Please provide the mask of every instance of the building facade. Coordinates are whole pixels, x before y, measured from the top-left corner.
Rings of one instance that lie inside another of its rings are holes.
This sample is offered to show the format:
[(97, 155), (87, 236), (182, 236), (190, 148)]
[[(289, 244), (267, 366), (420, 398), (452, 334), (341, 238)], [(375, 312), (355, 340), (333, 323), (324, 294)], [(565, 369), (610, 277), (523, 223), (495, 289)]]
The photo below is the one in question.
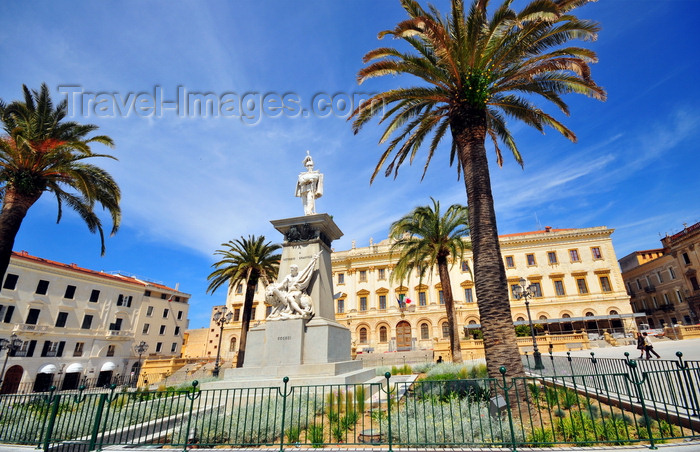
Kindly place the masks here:
[[(594, 338), (601, 337), (605, 330), (619, 334), (630, 334), (636, 326), (611, 239), (613, 230), (605, 227), (580, 229), (553, 229), (500, 236), (500, 240), (509, 286), (514, 287), (524, 277), (536, 295), (530, 302), (531, 316), (541, 332), (562, 333), (585, 330)], [(396, 252), (391, 253), (391, 241), (387, 239), (380, 242), (333, 253), (332, 259), (336, 320), (350, 329), (354, 346), (358, 352), (379, 352), (433, 349), (436, 341), (447, 340), (447, 320), (443, 303), (441, 283), (436, 272), (419, 280), (416, 276), (407, 281), (392, 281), (391, 275), (397, 259)], [(480, 320), (472, 273), (473, 263), (471, 252), (467, 252), (462, 260), (452, 264), (450, 275), (459, 326), (465, 338), (478, 335)], [(244, 297), (244, 286), (231, 288), (226, 305), (238, 313), (233, 322), (225, 327), (222, 339), (222, 358), (233, 360), (240, 331), (239, 319)], [(511, 294), (510, 302), (514, 325), (527, 324), (527, 313), (523, 302), (515, 299)], [(253, 324), (263, 321), (269, 309), (263, 301), (263, 291), (259, 287), (255, 299)], [(215, 357), (219, 330), (210, 325), (207, 354)]]
[[(22, 343), (18, 349), (9, 351), (2, 375), (3, 379), (0, 393), (12, 393), (21, 390), (42, 391), (53, 385), (63, 389), (75, 389), (81, 384), (102, 386), (114, 382), (127, 383), (138, 376), (140, 361), (153, 357), (163, 358), (179, 356), (187, 320), (189, 295), (159, 284), (144, 281), (134, 277), (94, 271), (71, 264), (65, 264), (21, 253), (13, 253), (0, 293), (0, 337), (8, 339), (16, 336)], [(135, 344), (145, 341), (148, 347), (140, 357), (135, 349)]]
[(633, 252), (619, 260), (625, 284), (632, 301), (632, 306), (635, 312), (647, 314), (646, 321), (651, 328), (661, 328), (677, 324), (686, 325), (696, 324), (700, 319), (700, 289), (697, 272), (700, 267), (700, 257), (697, 250), (700, 245), (700, 223), (697, 223), (677, 233), (661, 239), (662, 248)]

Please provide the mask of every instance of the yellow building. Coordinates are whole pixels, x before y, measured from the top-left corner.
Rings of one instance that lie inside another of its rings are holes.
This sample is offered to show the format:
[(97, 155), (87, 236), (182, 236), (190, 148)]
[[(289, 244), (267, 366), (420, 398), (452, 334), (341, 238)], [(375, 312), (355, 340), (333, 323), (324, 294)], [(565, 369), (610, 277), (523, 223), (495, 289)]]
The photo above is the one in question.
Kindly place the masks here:
[[(563, 333), (585, 330), (590, 339), (601, 339), (605, 330), (616, 336), (632, 333), (636, 328), (629, 298), (624, 285), (611, 239), (614, 230), (603, 227), (579, 229), (548, 229), (501, 236), (500, 241), (509, 284), (512, 288), (522, 278), (527, 279), (536, 295), (529, 303), (533, 320), (542, 326), (542, 332)], [(390, 251), (391, 241), (387, 239), (377, 243), (370, 242), (369, 246), (334, 252), (332, 258), (335, 299), (336, 320), (350, 329), (353, 343), (358, 352), (380, 352), (434, 349), (439, 343), (447, 341), (447, 323), (438, 273), (428, 275), (420, 282), (417, 277), (402, 283), (389, 281), (398, 256)], [(455, 300), (457, 319), (466, 339), (477, 333), (480, 322), (472, 275), (472, 254), (468, 252), (462, 261), (455, 262), (450, 271), (452, 290)], [(227, 306), (234, 311), (233, 321), (223, 331), (221, 356), (227, 363), (233, 360), (240, 331), (240, 312), (242, 308), (245, 288), (241, 284), (228, 293)], [(262, 290), (257, 290), (252, 324), (263, 321), (270, 308), (265, 305)], [(528, 323), (524, 302), (511, 297), (511, 308), (515, 325)], [(211, 324), (205, 356), (215, 357), (219, 331)], [(397, 301), (402, 296), (407, 304), (402, 309)]]
[[(550, 333), (586, 330), (595, 339), (602, 335), (604, 330), (619, 334), (628, 333), (635, 328), (628, 296), (625, 291), (611, 239), (612, 230), (604, 227), (581, 229), (553, 229), (500, 236), (500, 240), (509, 286), (517, 286), (521, 277), (527, 279), (536, 295), (530, 304), (532, 319)], [(397, 257), (391, 253), (389, 239), (377, 244), (334, 253), (333, 262), (337, 318), (350, 328), (358, 351), (384, 352), (433, 348), (435, 341), (448, 340), (447, 321), (442, 300), (442, 290), (437, 272), (419, 282), (417, 278), (401, 283), (391, 283), (389, 277)], [(450, 274), (459, 325), (464, 328), (465, 336), (471, 336), (469, 330), (479, 328), (478, 300), (473, 290), (472, 257), (470, 252), (451, 268)], [(515, 325), (528, 323), (525, 304), (511, 296), (511, 309)], [(397, 299), (402, 295), (411, 301), (402, 313)]]

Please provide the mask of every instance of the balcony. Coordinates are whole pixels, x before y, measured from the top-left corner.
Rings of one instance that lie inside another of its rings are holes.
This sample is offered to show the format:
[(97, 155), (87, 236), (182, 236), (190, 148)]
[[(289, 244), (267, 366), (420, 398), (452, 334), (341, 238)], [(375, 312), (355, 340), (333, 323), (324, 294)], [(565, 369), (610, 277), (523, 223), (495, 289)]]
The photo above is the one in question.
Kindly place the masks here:
[(647, 293), (652, 293), (656, 292), (656, 289), (654, 285), (650, 285), (646, 287), (645, 286), (644, 291)]
[(671, 304), (664, 304), (659, 307), (659, 311), (660, 310), (664, 312), (671, 312), (675, 311), (675, 306)]
[(110, 329), (107, 333), (106, 338), (109, 339), (114, 339), (125, 340), (130, 339), (134, 337), (134, 333), (129, 331), (111, 330)]
[(48, 331), (48, 326), (43, 325), (27, 324), (16, 324), (13, 329), (13, 332), (32, 333), (44, 333)]

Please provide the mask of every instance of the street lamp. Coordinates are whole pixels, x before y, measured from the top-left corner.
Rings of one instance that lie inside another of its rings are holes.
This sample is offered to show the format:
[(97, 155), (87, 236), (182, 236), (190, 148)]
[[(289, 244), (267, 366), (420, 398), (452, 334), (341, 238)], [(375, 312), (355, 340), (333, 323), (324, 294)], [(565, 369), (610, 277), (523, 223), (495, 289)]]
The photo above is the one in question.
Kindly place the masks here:
[(533, 345), (533, 355), (535, 363), (534, 369), (539, 370), (545, 369), (540, 354), (537, 344), (534, 327), (532, 322), (529, 305), (529, 299), (535, 296), (534, 289), (531, 284), (526, 286), (527, 282), (524, 278), (520, 278), (519, 285), (513, 288), (513, 292), (516, 299), (523, 299), (526, 307), (530, 329)]
[(215, 313), (212, 320), (215, 324), (219, 326), (220, 331), (218, 344), (217, 353), (215, 364), (212, 374), (213, 377), (218, 377), (220, 369), (220, 363), (221, 345), (223, 333), (224, 325), (230, 322), (233, 316), (233, 312), (227, 310), (227, 307), (224, 306), (223, 308)]
[(149, 346), (145, 341), (141, 341), (139, 344), (135, 345), (134, 349), (136, 353), (137, 353), (139, 357), (138, 362), (138, 366), (137, 371), (133, 373), (136, 377), (136, 381), (131, 384), (135, 387), (138, 381), (138, 376), (141, 371), (141, 364), (142, 356), (147, 350)]
[(23, 340), (19, 339), (17, 335), (13, 333), (11, 336), (10, 340), (4, 338), (0, 339), (0, 351), (7, 348), (7, 352), (3, 364), (2, 370), (0, 373), (0, 384), (4, 379), (5, 371), (7, 363), (9, 356), (21, 348), (23, 344)]

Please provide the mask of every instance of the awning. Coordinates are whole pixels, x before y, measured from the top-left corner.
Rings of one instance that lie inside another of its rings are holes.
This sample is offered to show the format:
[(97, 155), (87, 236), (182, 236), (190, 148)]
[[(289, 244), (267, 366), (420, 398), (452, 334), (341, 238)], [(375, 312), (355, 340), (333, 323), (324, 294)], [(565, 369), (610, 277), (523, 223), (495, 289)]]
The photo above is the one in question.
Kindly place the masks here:
[[(542, 320), (536, 319), (532, 320), (533, 324), (546, 324), (567, 323), (583, 321), (610, 320), (628, 318), (646, 317), (646, 314), (642, 313), (628, 313), (624, 314), (591, 316), (564, 318), (546, 319)], [(481, 328), (481, 324), (471, 324), (463, 326), (466, 329), (477, 329)], [(521, 321), (514, 321), (513, 326), (525, 325), (529, 324), (527, 320)]]
[(48, 364), (46, 365), (45, 365), (39, 369), (38, 373), (51, 374), (56, 373), (57, 369), (56, 365), (52, 364)]
[(112, 362), (108, 362), (104, 364), (103, 365), (100, 370), (101, 372), (104, 371), (110, 371), (114, 370), (117, 366)]
[(79, 363), (73, 363), (66, 368), (65, 373), (81, 373), (84, 369), (83, 365)]

